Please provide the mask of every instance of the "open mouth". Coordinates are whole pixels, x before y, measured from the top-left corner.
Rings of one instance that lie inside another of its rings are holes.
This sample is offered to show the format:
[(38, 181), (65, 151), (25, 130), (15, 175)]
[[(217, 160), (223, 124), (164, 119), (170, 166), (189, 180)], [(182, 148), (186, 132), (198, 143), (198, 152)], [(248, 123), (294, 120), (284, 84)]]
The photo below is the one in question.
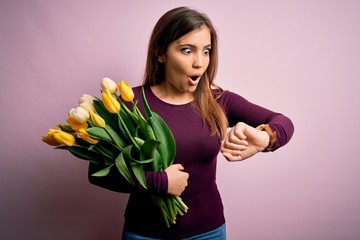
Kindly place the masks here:
[(193, 82), (194, 81), (198, 80), (200, 76), (194, 75), (195, 76), (190, 76), (190, 78)]

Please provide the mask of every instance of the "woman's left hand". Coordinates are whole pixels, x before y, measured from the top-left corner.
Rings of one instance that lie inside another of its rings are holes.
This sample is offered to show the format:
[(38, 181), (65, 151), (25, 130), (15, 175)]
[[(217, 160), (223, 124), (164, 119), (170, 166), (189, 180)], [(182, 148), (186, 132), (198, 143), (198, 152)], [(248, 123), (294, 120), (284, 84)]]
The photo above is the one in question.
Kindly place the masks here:
[(267, 132), (261, 131), (242, 122), (239, 122), (228, 132), (224, 141), (222, 144), (221, 151), (224, 157), (229, 161), (237, 161), (244, 160), (254, 155), (259, 152), (263, 151), (269, 144), (269, 136)]

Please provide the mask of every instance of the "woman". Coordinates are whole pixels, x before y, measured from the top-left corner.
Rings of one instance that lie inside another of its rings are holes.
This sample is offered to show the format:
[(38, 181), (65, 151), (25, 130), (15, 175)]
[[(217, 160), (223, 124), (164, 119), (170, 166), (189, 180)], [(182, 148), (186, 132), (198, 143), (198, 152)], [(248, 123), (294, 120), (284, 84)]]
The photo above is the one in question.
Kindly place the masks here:
[[(181, 7), (169, 11), (162, 16), (155, 26), (150, 39), (144, 81), (143, 83), (147, 99), (152, 110), (160, 115), (170, 127), (176, 140), (177, 153), (173, 164), (162, 172), (146, 172), (147, 191), (139, 185), (131, 188), (118, 172), (114, 171), (104, 178), (91, 177), (90, 175), (103, 167), (91, 164), (89, 170), (89, 179), (91, 183), (116, 191), (131, 193), (125, 214), (125, 221), (123, 239), (226, 239), (225, 224), (222, 201), (216, 185), (216, 166), (217, 156), (220, 150), (224, 157), (230, 161), (244, 160), (259, 152), (273, 151), (286, 144), (293, 134), (293, 124), (287, 117), (251, 103), (235, 93), (224, 91), (213, 83), (217, 68), (218, 51), (216, 31), (208, 17), (194, 10), (185, 7)], [(160, 211), (149, 194), (169, 194), (181, 197), (190, 209), (185, 215), (178, 218), (177, 223), (169, 228), (165, 226)], [(140, 98), (141, 87), (134, 88), (135, 98)], [(232, 128), (227, 133), (227, 127)], [(141, 103), (138, 108), (143, 109)]]

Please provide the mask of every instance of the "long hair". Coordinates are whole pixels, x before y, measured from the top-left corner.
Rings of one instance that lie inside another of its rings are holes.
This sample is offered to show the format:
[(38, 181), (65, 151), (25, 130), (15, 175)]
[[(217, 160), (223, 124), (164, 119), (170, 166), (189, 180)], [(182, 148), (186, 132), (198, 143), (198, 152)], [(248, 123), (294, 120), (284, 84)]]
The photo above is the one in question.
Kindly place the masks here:
[(205, 15), (195, 10), (184, 7), (178, 7), (167, 12), (159, 19), (154, 28), (149, 43), (143, 85), (157, 85), (165, 80), (165, 75), (164, 64), (158, 61), (158, 56), (165, 54), (170, 44), (181, 37), (190, 32), (200, 28), (205, 25), (210, 29), (211, 41), (210, 60), (209, 65), (205, 73), (202, 77), (194, 93), (194, 105), (201, 115), (204, 121), (210, 128), (211, 135), (217, 134), (220, 140), (225, 139), (227, 124), (227, 119), (223, 111), (216, 100), (222, 94), (222, 90), (215, 93), (211, 90), (214, 87), (218, 88), (213, 82), (217, 71), (218, 57), (218, 41), (216, 32), (210, 19)]

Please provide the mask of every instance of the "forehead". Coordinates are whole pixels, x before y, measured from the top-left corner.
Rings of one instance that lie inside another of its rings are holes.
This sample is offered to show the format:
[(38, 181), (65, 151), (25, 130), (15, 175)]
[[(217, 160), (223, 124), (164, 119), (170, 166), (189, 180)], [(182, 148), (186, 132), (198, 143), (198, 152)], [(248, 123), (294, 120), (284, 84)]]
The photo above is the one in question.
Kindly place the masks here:
[(211, 34), (209, 29), (207, 26), (203, 25), (203, 26), (188, 33), (184, 35), (178, 39), (174, 41), (174, 43), (180, 45), (184, 44), (199, 45), (204, 45), (202, 46), (210, 45), (211, 43)]

